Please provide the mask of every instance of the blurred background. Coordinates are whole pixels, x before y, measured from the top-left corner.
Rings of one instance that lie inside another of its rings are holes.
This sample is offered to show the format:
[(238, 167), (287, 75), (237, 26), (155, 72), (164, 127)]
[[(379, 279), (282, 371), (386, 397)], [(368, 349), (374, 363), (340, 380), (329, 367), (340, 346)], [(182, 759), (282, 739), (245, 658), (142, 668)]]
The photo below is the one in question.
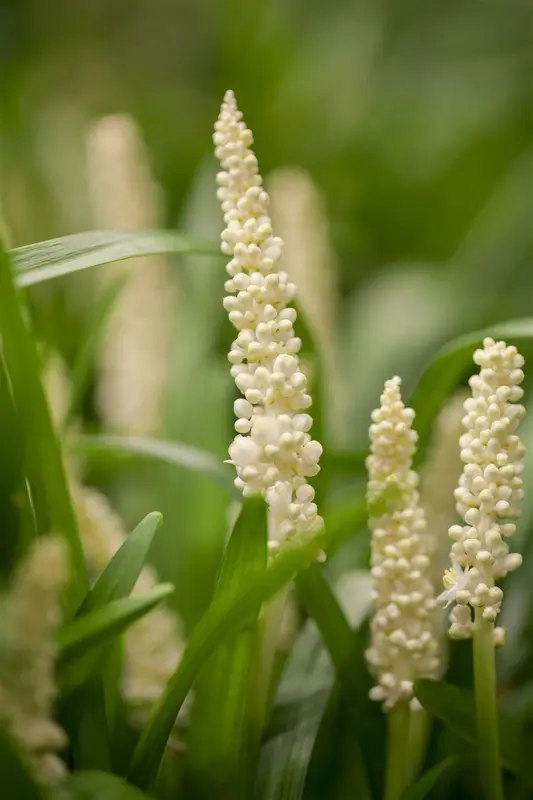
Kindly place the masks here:
[[(216, 243), (222, 225), (215, 195), (211, 134), (224, 91), (232, 87), (255, 138), (255, 149), (272, 198), (272, 214), (279, 234), (286, 239), (286, 267), (300, 286), (302, 307), (323, 364), (322, 434), (326, 448), (355, 453), (367, 446), (368, 413), (377, 403), (382, 381), (399, 373), (408, 392), (428, 357), (450, 338), (495, 322), (530, 315), (533, 284), (533, 7), (529, 1), (417, 0), (267, 0), (261, 3), (238, 0), (94, 0), (88, 4), (69, 0), (3, 0), (0, 4), (0, 200), (3, 231), (11, 247), (95, 228), (175, 228)], [(31, 311), (46, 354), (67, 384), (111, 291), (118, 299), (91, 360), (88, 377), (70, 424), (79, 430), (153, 436), (200, 447), (222, 461), (232, 436), (232, 386), (225, 357), (232, 335), (222, 308), (224, 262), (219, 257), (142, 259), (53, 281), (30, 292)], [(152, 556), (163, 578), (176, 582), (175, 604), (189, 629), (207, 603), (232, 509), (222, 488), (173, 466), (89, 456), (84, 462), (85, 480), (103, 488), (130, 527), (154, 507), (163, 511), (166, 525)]]

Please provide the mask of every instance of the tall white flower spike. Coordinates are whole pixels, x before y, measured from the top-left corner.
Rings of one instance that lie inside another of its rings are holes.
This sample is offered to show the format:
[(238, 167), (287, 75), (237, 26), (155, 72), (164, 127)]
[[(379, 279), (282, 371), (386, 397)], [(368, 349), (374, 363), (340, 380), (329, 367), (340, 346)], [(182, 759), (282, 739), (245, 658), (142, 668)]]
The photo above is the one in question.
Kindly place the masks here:
[[(520, 515), (516, 505), (523, 499), (522, 479), (524, 447), (515, 432), (526, 411), (518, 402), (523, 396), (522, 388), (524, 360), (515, 347), (486, 337), (482, 349), (475, 350), (474, 361), (480, 368), (480, 372), (470, 378), (471, 396), (464, 403), (463, 425), (466, 431), (460, 439), (461, 455), (464, 467), (455, 495), (457, 512), (464, 520), (464, 525), (451, 525), (449, 535), (454, 542), (451, 548), (452, 568), (446, 571), (443, 580), (445, 588), (438, 601), (446, 605), (456, 601), (450, 616), (449, 635), (453, 638), (471, 638), (474, 629), (473, 610), (480, 609), (484, 620), (494, 622), (500, 610), (503, 592), (494, 582), (520, 566), (523, 560), (519, 554), (510, 552), (506, 541), (515, 531), (514, 520)], [(504, 630), (497, 627), (494, 632), (495, 643), (503, 644)]]
[(243, 396), (234, 404), (236, 437), (229, 450), (230, 461), (237, 469), (236, 487), (246, 495), (262, 492), (270, 508), (269, 548), (274, 551), (283, 539), (294, 532), (308, 533), (319, 529), (322, 524), (314, 499), (314, 491), (306, 479), (318, 473), (322, 446), (308, 435), (313, 421), (307, 411), (312, 403), (298, 358), (301, 342), (295, 335), (293, 326), (297, 317), (295, 309), (287, 306), (295, 299), (296, 288), (279, 265), (283, 242), (273, 235), (268, 209), (269, 198), (263, 187), (257, 160), (250, 148), (254, 137), (242, 120), (233, 92), (227, 91), (214, 132), (215, 153), (223, 169), (217, 176), (218, 190), (226, 226), (222, 234), (222, 252), (232, 257), (226, 268), (229, 278), (224, 286), (228, 294), (223, 303), (230, 320), (238, 332), (228, 356), (236, 384)]
[(368, 475), (367, 498), (369, 509), (369, 523), (372, 533), (371, 570), (375, 611), (371, 624), (371, 645), (366, 654), (367, 661), (377, 676), (379, 682), (370, 692), (371, 699), (382, 701), (385, 709), (390, 709), (400, 701), (413, 701), (413, 683), (416, 678), (435, 676), (440, 667), (432, 617), (435, 601), (429, 573), (430, 558), (427, 553), (426, 523), (423, 510), (419, 504), (418, 475), (412, 469), (412, 459), (415, 451), (417, 436), (412, 427), (414, 412), (403, 404), (400, 392), (401, 380), (396, 377), (385, 383), (380, 408), (373, 412), (370, 430), (371, 454), (367, 459)]
[(7, 728), (26, 756), (37, 780), (47, 785), (57, 784), (68, 772), (58, 754), (67, 744), (66, 734), (53, 718), (53, 707), (57, 692), (54, 674), (54, 638), (60, 619), (60, 594), (66, 574), (66, 562), (63, 541), (50, 537), (43, 537), (37, 541), (19, 567), (12, 586), (0, 603), (0, 722)]

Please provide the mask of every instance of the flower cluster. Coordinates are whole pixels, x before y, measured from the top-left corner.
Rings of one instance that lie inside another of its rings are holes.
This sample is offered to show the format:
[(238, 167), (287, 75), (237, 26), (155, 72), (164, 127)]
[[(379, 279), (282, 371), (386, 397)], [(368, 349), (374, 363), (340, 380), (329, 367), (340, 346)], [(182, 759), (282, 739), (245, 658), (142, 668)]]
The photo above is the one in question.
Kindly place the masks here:
[(435, 604), (432, 585), (427, 573), (430, 560), (426, 550), (427, 541), (425, 515), (419, 503), (417, 474), (411, 468), (417, 437), (412, 428), (414, 412), (403, 404), (400, 392), (400, 379), (396, 377), (386, 382), (379, 409), (373, 412), (370, 429), (371, 453), (367, 460), (369, 478), (367, 492), (372, 539), (371, 568), (375, 613), (371, 623), (372, 642), (366, 653), (367, 661), (378, 675), (378, 684), (371, 691), (371, 698), (384, 702), (384, 708), (392, 708), (398, 701), (412, 701), (413, 680), (420, 677), (434, 677), (439, 666), (432, 614)]
[(300, 368), (298, 354), (302, 343), (293, 330), (297, 311), (287, 306), (295, 299), (296, 287), (278, 264), (282, 250), (282, 241), (273, 235), (268, 209), (269, 198), (263, 187), (257, 160), (251, 149), (252, 133), (243, 122), (232, 92), (227, 92), (214, 130), (215, 153), (223, 169), (217, 176), (219, 187), (217, 195), (221, 202), (226, 227), (222, 234), (222, 252), (232, 257), (226, 268), (229, 278), (224, 286), (229, 295), (223, 300), (231, 322), (238, 332), (228, 356), (236, 384), (243, 396), (234, 405), (237, 435), (229, 450), (230, 461), (237, 469), (236, 485), (245, 495), (262, 492), (271, 511), (270, 548), (275, 549), (283, 538), (294, 532), (310, 532), (319, 528), (322, 522), (314, 502), (314, 491), (306, 479), (318, 473), (322, 446), (308, 435), (313, 421), (307, 411), (311, 405), (306, 377)]
[(66, 573), (65, 552), (60, 540), (47, 537), (37, 541), (28, 557), (24, 559), (9, 591), (2, 600), (0, 610), (0, 719), (23, 750), (37, 779), (47, 785), (55, 784), (66, 775), (66, 766), (57, 754), (67, 745), (67, 738), (61, 727), (54, 721), (52, 712), (56, 693), (54, 674), (54, 637), (60, 616), (60, 594)]
[[(453, 638), (470, 638), (473, 632), (472, 610), (478, 609), (484, 619), (494, 622), (500, 610), (503, 593), (494, 582), (520, 566), (523, 560), (519, 554), (510, 552), (506, 539), (516, 531), (513, 520), (520, 516), (516, 504), (523, 499), (522, 479), (524, 447), (515, 431), (525, 412), (524, 407), (517, 402), (522, 398), (523, 358), (514, 347), (486, 338), (481, 349), (474, 352), (474, 361), (480, 368), (480, 372), (470, 378), (471, 396), (465, 401), (463, 423), (466, 431), (460, 439), (461, 455), (464, 467), (455, 495), (457, 512), (464, 520), (464, 525), (453, 525), (448, 531), (453, 543), (451, 549), (452, 567), (444, 573), (445, 590), (438, 600), (446, 604), (457, 602), (451, 613), (449, 634)], [(498, 628), (495, 632), (496, 642), (501, 643), (504, 632)]]

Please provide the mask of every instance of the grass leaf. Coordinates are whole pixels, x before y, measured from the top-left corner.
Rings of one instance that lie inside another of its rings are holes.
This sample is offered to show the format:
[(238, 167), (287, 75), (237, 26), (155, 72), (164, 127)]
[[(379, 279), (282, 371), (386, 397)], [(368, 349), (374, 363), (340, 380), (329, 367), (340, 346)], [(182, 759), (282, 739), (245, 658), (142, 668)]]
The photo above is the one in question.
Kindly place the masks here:
[(78, 617), (96, 610), (105, 606), (111, 602), (127, 597), (132, 590), (145, 563), (155, 535), (162, 525), (162, 515), (157, 512), (152, 512), (146, 516), (126, 539), (102, 573), (84, 600), (77, 614)]
[(71, 452), (84, 455), (101, 454), (130, 455), (151, 458), (186, 469), (220, 485), (235, 497), (239, 495), (233, 483), (232, 472), (213, 455), (190, 445), (174, 442), (141, 437), (114, 435), (88, 435), (75, 437), (68, 441), (67, 447)]
[[(246, 694), (257, 641), (257, 632), (254, 615), (250, 613), (250, 625), (235, 636), (227, 639), (206, 662), (196, 685), (191, 727), (188, 737), (187, 761), (188, 771), (188, 792), (195, 797), (214, 797), (223, 790), (235, 797), (250, 766), (245, 758), (243, 737), (248, 729), (245, 719), (247, 709)], [(224, 554), (215, 589), (214, 600), (226, 597), (235, 597), (251, 572), (256, 574), (265, 569), (267, 556), (267, 507), (262, 497), (251, 497), (245, 499)], [(259, 613), (260, 605), (256, 605), (255, 618)]]
[(59, 680), (65, 691), (71, 691), (86, 681), (96, 670), (101, 660), (103, 647), (119, 635), (138, 619), (147, 614), (163, 600), (173, 593), (173, 586), (169, 584), (162, 584), (142, 596), (128, 597), (113, 601), (106, 605), (76, 619), (60, 629), (56, 639), (58, 647), (58, 664)]
[(453, 769), (457, 764), (457, 758), (454, 756), (450, 756), (441, 761), (430, 769), (414, 784), (408, 787), (401, 796), (401, 800), (424, 800), (435, 786), (439, 783), (444, 776), (449, 776)]
[(16, 282), (19, 287), (30, 286), (87, 269), (118, 261), (136, 257), (166, 254), (192, 253), (210, 255), (218, 254), (218, 246), (197, 240), (175, 231), (165, 230), (139, 231), (116, 230), (114, 231), (93, 231), (74, 234), (13, 249), (10, 253), (17, 275)]
[[(477, 745), (477, 738), (474, 699), (471, 691), (440, 681), (420, 680), (415, 682), (414, 693), (425, 709), (446, 724), (454, 733), (473, 745)], [(510, 771), (522, 777), (529, 787), (533, 787), (533, 764), (530, 753), (530, 742), (527, 733), (518, 722), (508, 715), (500, 712), (499, 717), (500, 739), (500, 755), (502, 764)]]
[(54, 533), (65, 537), (70, 548), (71, 578), (65, 590), (65, 604), (68, 615), (78, 607), (88, 587), (84, 560), (61, 457), (60, 446), (55, 434), (40, 377), (40, 367), (34, 340), (24, 318), (23, 308), (13, 282), (9, 260), (3, 249), (0, 253), (0, 330), (4, 358), (10, 381), (15, 408), (24, 434), (24, 470), (30, 485), (38, 532), (42, 534)]

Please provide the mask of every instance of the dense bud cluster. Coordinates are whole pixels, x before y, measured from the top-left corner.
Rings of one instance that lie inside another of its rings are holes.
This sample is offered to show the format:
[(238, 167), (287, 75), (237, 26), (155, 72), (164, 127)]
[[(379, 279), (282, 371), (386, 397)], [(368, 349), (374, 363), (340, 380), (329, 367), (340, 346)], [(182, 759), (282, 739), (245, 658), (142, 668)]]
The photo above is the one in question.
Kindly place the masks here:
[[(480, 372), (470, 378), (471, 396), (464, 403), (463, 425), (466, 431), (460, 439), (461, 455), (464, 467), (455, 495), (457, 512), (464, 520), (464, 525), (452, 525), (448, 533), (453, 542), (451, 549), (452, 566), (444, 575), (445, 590), (438, 600), (448, 605), (453, 600), (456, 604), (451, 612), (449, 633), (452, 638), (469, 638), (473, 631), (472, 609), (480, 609), (484, 619), (494, 622), (500, 610), (503, 593), (494, 582), (520, 566), (522, 562), (521, 554), (511, 553), (506, 540), (515, 532), (514, 520), (520, 515), (516, 505), (523, 499), (522, 479), (524, 447), (515, 431), (526, 410), (518, 402), (523, 396), (522, 388), (524, 359), (513, 346), (486, 337), (482, 349), (475, 350), (474, 361), (480, 368)], [(497, 643), (502, 643), (503, 631), (496, 628), (495, 636)]]
[(229, 278), (224, 286), (229, 295), (223, 301), (231, 322), (238, 332), (228, 355), (232, 375), (242, 395), (234, 404), (236, 437), (229, 450), (230, 458), (237, 471), (236, 485), (245, 495), (261, 492), (269, 505), (271, 513), (270, 548), (276, 548), (281, 540), (292, 532), (310, 532), (319, 528), (322, 522), (314, 502), (314, 491), (306, 479), (318, 473), (322, 446), (308, 435), (313, 421), (307, 412), (312, 402), (298, 358), (301, 341), (295, 334), (296, 310), (287, 306), (295, 299), (296, 287), (279, 265), (283, 242), (273, 235), (268, 209), (269, 198), (262, 185), (256, 157), (250, 149), (253, 139), (251, 131), (245, 126), (232, 93), (227, 91), (215, 129), (215, 152), (223, 170), (216, 176), (219, 187), (217, 195), (221, 202), (226, 227), (222, 234), (222, 251), (232, 258), (226, 268)]
[(371, 624), (372, 642), (366, 653), (367, 661), (377, 674), (378, 683), (371, 691), (372, 699), (383, 701), (385, 708), (391, 708), (399, 701), (412, 701), (413, 682), (417, 677), (434, 677), (439, 667), (432, 615), (435, 604), (431, 582), (428, 575), (429, 562), (425, 516), (419, 502), (417, 473), (411, 469), (417, 436), (411, 428), (415, 413), (403, 404), (400, 392), (400, 379), (396, 377), (386, 382), (379, 409), (373, 412), (370, 429), (371, 453), (366, 462), (369, 476), (367, 496), (372, 537), (371, 570), (375, 611)]

